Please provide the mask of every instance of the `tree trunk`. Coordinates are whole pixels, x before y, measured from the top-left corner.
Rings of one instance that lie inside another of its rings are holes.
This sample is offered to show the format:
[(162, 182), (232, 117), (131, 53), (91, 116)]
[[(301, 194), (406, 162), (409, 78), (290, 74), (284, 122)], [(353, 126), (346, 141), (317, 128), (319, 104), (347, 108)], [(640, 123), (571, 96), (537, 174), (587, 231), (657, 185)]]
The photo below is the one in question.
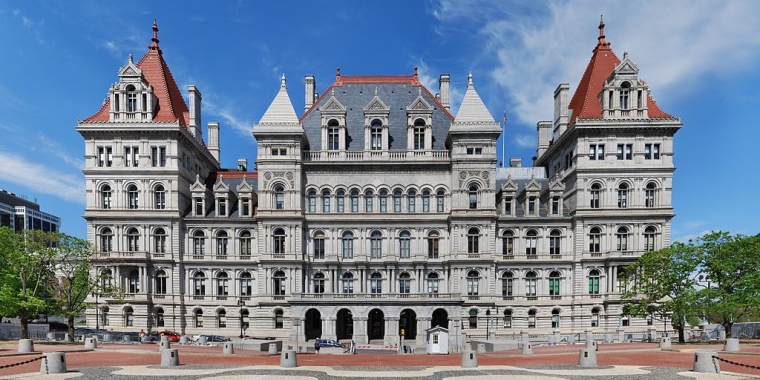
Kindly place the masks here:
[(19, 314), (21, 326), (21, 339), (29, 339), (28, 322), (28, 313), (26, 308), (21, 308)]
[(726, 339), (731, 338), (731, 329), (733, 322), (729, 321), (725, 321), (722, 325), (724, 327), (726, 335)]
[(681, 343), (685, 343), (685, 327), (682, 325), (677, 327), (679, 339), (680, 344)]
[(70, 315), (67, 318), (68, 343), (74, 343), (74, 316)]

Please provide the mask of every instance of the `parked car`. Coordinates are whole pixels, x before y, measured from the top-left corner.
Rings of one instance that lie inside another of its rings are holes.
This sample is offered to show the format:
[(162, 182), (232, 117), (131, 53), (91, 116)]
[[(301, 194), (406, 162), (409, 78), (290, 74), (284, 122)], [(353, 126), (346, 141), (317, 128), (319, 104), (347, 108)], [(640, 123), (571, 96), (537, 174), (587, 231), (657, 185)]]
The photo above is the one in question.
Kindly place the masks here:
[(201, 334), (197, 336), (193, 339), (197, 342), (200, 338), (201, 337), (205, 337), (207, 342), (207, 343), (211, 343), (224, 342), (231, 341), (231, 338), (230, 338), (223, 336), (217, 335)]
[(342, 347), (340, 343), (334, 340), (328, 339), (317, 339), (317, 341), (319, 345), (319, 347)]
[(173, 331), (169, 331), (167, 330), (158, 333), (159, 338), (158, 340), (160, 341), (160, 335), (167, 336), (169, 341), (172, 342), (179, 342), (181, 335)]

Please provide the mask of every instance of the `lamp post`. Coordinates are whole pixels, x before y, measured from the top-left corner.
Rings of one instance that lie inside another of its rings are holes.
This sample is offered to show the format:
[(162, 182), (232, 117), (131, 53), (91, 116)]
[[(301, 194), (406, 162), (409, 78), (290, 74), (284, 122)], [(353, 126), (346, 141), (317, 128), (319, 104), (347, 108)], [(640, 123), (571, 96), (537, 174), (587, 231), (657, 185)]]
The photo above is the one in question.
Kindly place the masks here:
[(99, 293), (95, 292), (95, 297), (96, 315), (96, 333), (99, 329), (99, 311), (98, 298), (98, 294)]
[(239, 307), (240, 330), (240, 337), (242, 340), (243, 336), (243, 313), (242, 315), (243, 308), (244, 304), (245, 306), (245, 302), (242, 298), (238, 298), (237, 304)]
[(490, 308), (486, 310), (487, 322), (487, 340), (491, 339), (490, 338), (490, 314), (491, 316)]

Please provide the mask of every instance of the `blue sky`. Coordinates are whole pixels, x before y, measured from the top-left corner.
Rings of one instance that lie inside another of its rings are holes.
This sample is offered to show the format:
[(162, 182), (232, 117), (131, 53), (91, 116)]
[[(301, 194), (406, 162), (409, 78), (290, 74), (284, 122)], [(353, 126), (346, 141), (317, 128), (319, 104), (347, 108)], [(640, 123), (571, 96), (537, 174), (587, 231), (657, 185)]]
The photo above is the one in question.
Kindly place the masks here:
[(675, 137), (675, 162), (673, 239), (683, 240), (713, 229), (749, 234), (760, 233), (757, 165), (750, 163), (758, 138), (755, 113), (760, 107), (760, 22), (760, 2), (750, 1), (531, 1), (388, 0), (380, 2), (358, 1), (176, 1), (0, 1), (0, 44), (3, 48), (0, 71), (0, 187), (38, 202), (43, 210), (63, 218), (63, 232), (85, 238), (84, 205), (83, 140), (75, 130), (76, 122), (96, 112), (130, 53), (138, 60), (148, 49), (154, 17), (158, 19), (160, 46), (177, 82), (187, 99), (186, 86), (194, 83), (203, 93), (203, 121), (221, 122), (221, 165), (234, 168), (239, 157), (255, 161), (256, 146), (250, 132), (278, 91), (281, 74), (287, 75), (290, 96), (299, 115), (304, 107), (304, 74), (315, 74), (319, 93), (333, 82), (338, 65), (343, 75), (410, 75), (417, 66), (423, 83), (435, 94), (439, 73), (451, 74), (452, 110), (456, 110), (466, 87), (468, 71), (473, 73), (475, 86), (497, 121), (505, 108), (508, 118), (504, 143), (505, 157), (522, 157), (527, 164), (535, 153), (535, 122), (553, 117), (552, 95), (558, 83), (569, 82), (573, 93), (597, 42), (599, 15), (604, 15), (607, 40), (620, 58), (627, 50), (663, 111), (682, 118), (684, 126)]

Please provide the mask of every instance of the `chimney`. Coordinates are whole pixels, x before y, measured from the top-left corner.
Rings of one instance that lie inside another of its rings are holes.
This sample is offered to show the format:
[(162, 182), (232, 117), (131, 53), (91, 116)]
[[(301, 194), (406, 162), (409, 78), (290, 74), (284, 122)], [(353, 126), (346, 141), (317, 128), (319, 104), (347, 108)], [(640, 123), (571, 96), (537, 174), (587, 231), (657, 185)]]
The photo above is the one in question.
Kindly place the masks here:
[(450, 74), (441, 74), (439, 78), (439, 91), (440, 101), (442, 105), (447, 111), (450, 110), (449, 96)]
[(305, 111), (307, 111), (311, 108), (314, 103), (316, 99), (316, 95), (315, 88), (316, 84), (314, 75), (308, 73), (305, 77)]
[(509, 167), (516, 168), (517, 168), (521, 167), (521, 158), (510, 158), (509, 163)]
[(237, 161), (237, 167), (238, 171), (243, 172), (247, 171), (247, 159), (243, 158), (239, 158)]
[(219, 134), (219, 129), (220, 127), (218, 122), (209, 122), (207, 127), (208, 131), (208, 149), (211, 153), (214, 158), (219, 162), (220, 160)]
[(189, 111), (190, 117), (189, 124), (188, 128), (195, 138), (199, 141), (203, 141), (201, 125), (201, 101), (202, 99), (200, 91), (193, 85), (188, 86), (189, 98)]
[(537, 152), (537, 157), (541, 157), (549, 147), (549, 142), (551, 138), (551, 131), (552, 123), (548, 121), (542, 121), (537, 123), (537, 139), (538, 143)]
[(555, 139), (561, 136), (566, 131), (569, 120), (568, 105), (569, 83), (560, 83), (554, 93), (554, 135)]

